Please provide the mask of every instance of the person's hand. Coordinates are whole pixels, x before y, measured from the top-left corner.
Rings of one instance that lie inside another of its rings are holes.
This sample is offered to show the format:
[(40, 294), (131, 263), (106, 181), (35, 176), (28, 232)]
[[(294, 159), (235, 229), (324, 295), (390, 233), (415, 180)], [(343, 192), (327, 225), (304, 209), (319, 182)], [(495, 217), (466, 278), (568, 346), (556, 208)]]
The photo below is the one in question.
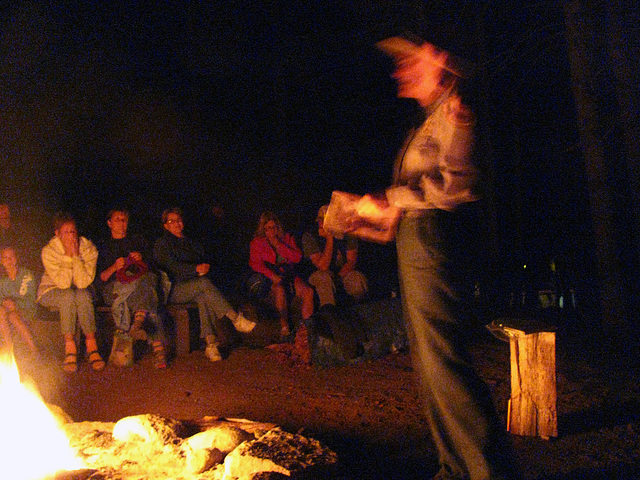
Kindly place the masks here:
[(77, 236), (71, 235), (64, 235), (61, 239), (65, 255), (72, 257), (79, 255), (79, 240)]
[(141, 262), (142, 260), (142, 254), (139, 252), (130, 252), (129, 255), (133, 260), (137, 262)]
[(125, 267), (126, 263), (126, 259), (124, 257), (120, 257), (114, 262), (113, 267), (115, 271), (119, 270)]
[(328, 240), (329, 238), (333, 239), (333, 238), (332, 234), (323, 228), (322, 224), (319, 224), (318, 233), (319, 236), (324, 238)]
[(15, 312), (17, 309), (17, 307), (14, 300), (9, 298), (5, 298), (2, 302), (1, 304), (7, 311), (11, 312)]
[(387, 216), (386, 211), (389, 206), (386, 198), (375, 198), (367, 193), (357, 201), (355, 205), (355, 209), (358, 215), (363, 218), (369, 220), (374, 220)]
[(196, 271), (200, 277), (201, 276), (205, 275), (209, 272), (210, 266), (210, 264), (204, 263), (200, 264), (199, 263), (196, 267)]

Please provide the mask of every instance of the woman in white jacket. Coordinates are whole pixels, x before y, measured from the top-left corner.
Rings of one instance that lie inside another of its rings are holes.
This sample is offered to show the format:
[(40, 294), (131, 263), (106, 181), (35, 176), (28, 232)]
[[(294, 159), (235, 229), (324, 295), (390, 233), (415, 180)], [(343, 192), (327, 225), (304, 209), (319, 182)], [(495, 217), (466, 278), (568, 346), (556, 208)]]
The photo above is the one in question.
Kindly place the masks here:
[(77, 371), (77, 348), (74, 338), (77, 321), (85, 337), (88, 361), (94, 370), (103, 370), (105, 363), (98, 352), (95, 334), (96, 326), (92, 294), (88, 289), (95, 277), (98, 252), (94, 244), (86, 238), (78, 235), (75, 220), (71, 215), (64, 213), (57, 213), (54, 221), (55, 235), (42, 250), (41, 256), (45, 271), (38, 289), (37, 300), (40, 304), (52, 310), (58, 311), (60, 315), (61, 327), (65, 342), (65, 357), (63, 367), (65, 371), (72, 372)]

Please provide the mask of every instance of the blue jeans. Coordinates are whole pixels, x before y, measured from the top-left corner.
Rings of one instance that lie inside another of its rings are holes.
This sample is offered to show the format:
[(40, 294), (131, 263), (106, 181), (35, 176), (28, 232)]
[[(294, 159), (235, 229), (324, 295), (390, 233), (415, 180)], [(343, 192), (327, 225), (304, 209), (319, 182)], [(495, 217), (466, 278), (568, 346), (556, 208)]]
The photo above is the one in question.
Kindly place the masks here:
[(173, 284), (171, 293), (169, 299), (172, 303), (183, 303), (194, 302), (198, 305), (198, 309), (200, 322), (200, 333), (201, 339), (211, 335), (216, 336), (216, 332), (219, 321), (224, 315), (233, 310), (231, 305), (207, 277), (201, 276), (189, 280), (176, 282)]
[(456, 478), (485, 479), (517, 479), (513, 453), (505, 430), (494, 407), (490, 390), (474, 369), (467, 351), (465, 337), (475, 328), (469, 302), (472, 296), (472, 279), (469, 270), (474, 252), (467, 241), (474, 235), (465, 215), (438, 210), (406, 215), (401, 221), (396, 239), (401, 296), (413, 364), (431, 434), (437, 448), (442, 469)]
[[(126, 305), (129, 311), (127, 315), (120, 315), (121, 318), (117, 318), (116, 312), (113, 312), (114, 320), (118, 328), (124, 331), (129, 331), (131, 324), (131, 318), (138, 311), (144, 311), (148, 312), (147, 319), (152, 325), (151, 331), (148, 336), (153, 340), (164, 341), (164, 330), (160, 316), (158, 314), (158, 308), (157, 275), (152, 272), (148, 272), (133, 282), (135, 284), (132, 291), (126, 298)], [(116, 288), (115, 287), (117, 280), (114, 280), (105, 285), (103, 289), (103, 298), (106, 305), (112, 307), (117, 298)]]
[(47, 292), (40, 298), (39, 303), (45, 307), (59, 312), (61, 329), (63, 335), (74, 335), (76, 331), (76, 321), (78, 322), (84, 335), (88, 334), (95, 333), (96, 327), (93, 301), (91, 293), (86, 289), (76, 289), (74, 288), (62, 289), (55, 288)]

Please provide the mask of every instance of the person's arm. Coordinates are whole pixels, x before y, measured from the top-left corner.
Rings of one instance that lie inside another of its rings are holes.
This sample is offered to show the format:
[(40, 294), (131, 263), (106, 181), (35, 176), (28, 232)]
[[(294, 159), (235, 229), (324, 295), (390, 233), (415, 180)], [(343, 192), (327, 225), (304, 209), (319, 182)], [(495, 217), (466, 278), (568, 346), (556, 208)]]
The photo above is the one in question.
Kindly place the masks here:
[(171, 276), (178, 280), (184, 280), (198, 276), (197, 268), (197, 264), (185, 262), (180, 260), (173, 251), (173, 249), (167, 238), (162, 237), (156, 241), (154, 248), (154, 257), (159, 266)]
[(64, 254), (62, 244), (57, 238), (54, 239), (42, 249), (41, 256), (43, 265), (47, 275), (57, 288), (64, 289), (71, 288), (73, 276), (72, 262), (72, 258)]
[(290, 263), (299, 263), (302, 259), (302, 251), (298, 247), (295, 242), (294, 237), (287, 233), (280, 240), (275, 247), (276, 252)]
[(323, 271), (327, 271), (330, 269), (333, 253), (334, 240), (333, 236), (327, 233), (324, 237), (326, 241), (325, 244), (324, 249), (320, 252), (310, 255), (310, 258), (315, 267), (319, 270)]
[(342, 278), (349, 273), (354, 270), (357, 262), (358, 251), (357, 247), (355, 248), (351, 248), (346, 251), (346, 261), (338, 273)]
[(264, 275), (275, 283), (276, 283), (281, 279), (278, 275), (266, 266), (265, 261), (265, 241), (262, 241), (258, 236), (250, 242), (250, 250), (249, 265), (253, 271)]
[(82, 289), (86, 288), (92, 283), (95, 278), (98, 253), (97, 249), (93, 243), (84, 237), (81, 237), (79, 243), (78, 255), (72, 257), (72, 268), (73, 282), (77, 287)]
[(112, 276), (114, 274), (119, 270), (125, 266), (125, 260), (123, 257), (119, 257), (115, 262), (100, 273), (100, 277), (101, 281), (106, 283)]

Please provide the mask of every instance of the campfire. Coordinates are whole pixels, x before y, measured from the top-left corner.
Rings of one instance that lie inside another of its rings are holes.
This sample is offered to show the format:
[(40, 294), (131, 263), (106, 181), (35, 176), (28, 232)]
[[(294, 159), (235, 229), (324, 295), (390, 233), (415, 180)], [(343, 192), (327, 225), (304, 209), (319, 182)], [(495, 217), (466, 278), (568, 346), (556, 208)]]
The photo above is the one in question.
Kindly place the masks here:
[(73, 422), (64, 413), (46, 405), (36, 388), (21, 380), (13, 354), (5, 354), (0, 357), (0, 400), (3, 419), (2, 438), (0, 445), (0, 477), (22, 480), (130, 480), (144, 478), (150, 480), (180, 479), (187, 480), (246, 480), (287, 476), (293, 478), (329, 478), (337, 465), (337, 455), (316, 440), (283, 431), (273, 424), (217, 417), (207, 417), (197, 420), (181, 421), (150, 414), (126, 417), (116, 422)]
[(17, 366), (12, 352), (3, 350), (0, 354), (0, 411), (2, 430), (0, 442), (0, 477), (18, 480), (27, 480), (45, 478), (61, 470), (79, 469), (84, 466), (73, 450), (59, 420), (46, 405), (35, 387), (26, 382), (21, 382)]

